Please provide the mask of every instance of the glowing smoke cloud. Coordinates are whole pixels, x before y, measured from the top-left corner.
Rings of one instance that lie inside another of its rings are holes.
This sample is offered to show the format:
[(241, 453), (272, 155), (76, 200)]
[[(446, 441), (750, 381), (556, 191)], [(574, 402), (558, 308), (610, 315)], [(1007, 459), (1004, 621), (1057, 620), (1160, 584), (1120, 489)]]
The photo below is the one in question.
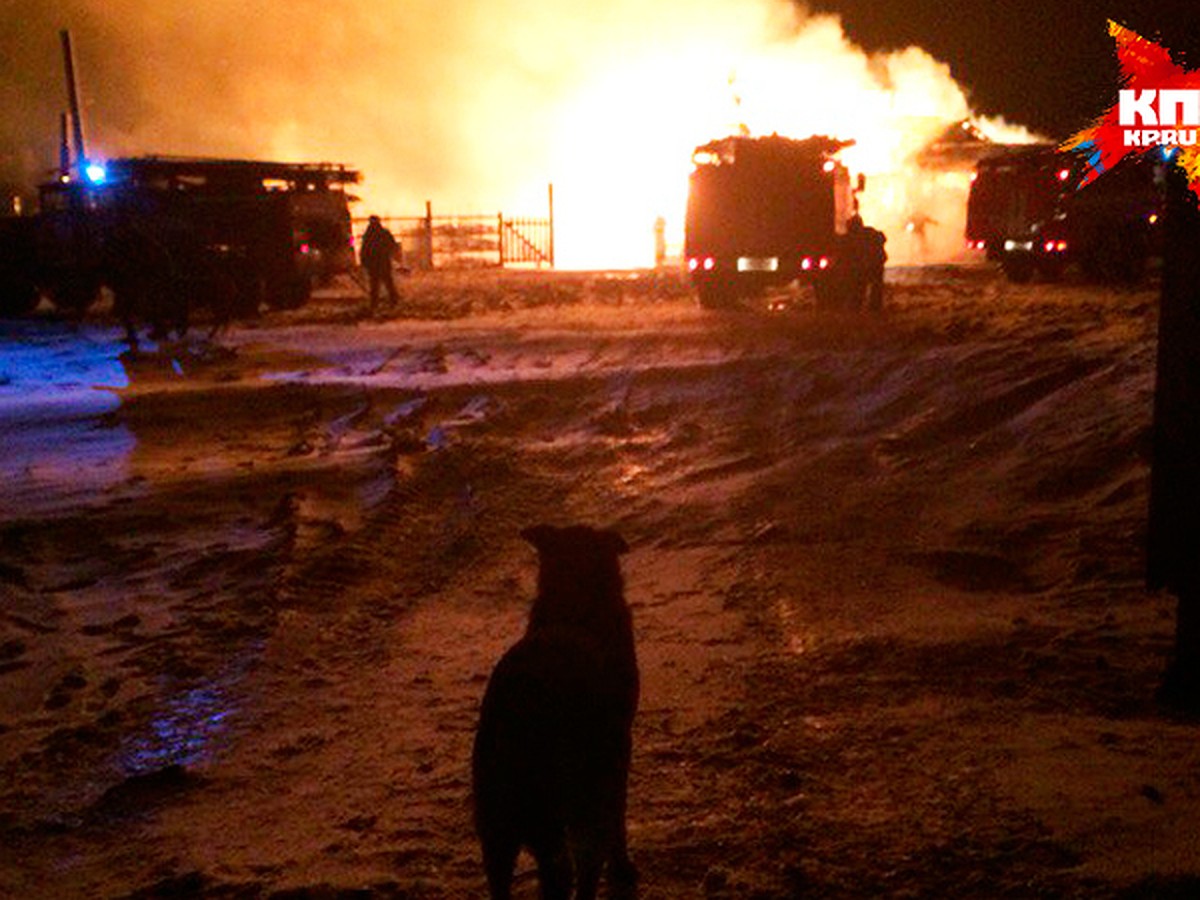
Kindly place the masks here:
[[(365, 172), (359, 214), (417, 215), (430, 198), (437, 212), (498, 212), (539, 215), (545, 207), (547, 181), (555, 184), (558, 262), (573, 267), (645, 265), (653, 259), (653, 220), (665, 217), (671, 246), (679, 245), (691, 151), (696, 145), (745, 127), (753, 134), (827, 134), (860, 141), (848, 161), (872, 179), (863, 200), (866, 216), (892, 233), (892, 259), (904, 258), (903, 223), (914, 203), (935, 204), (938, 191), (916, 188), (899, 173), (908, 169), (905, 157), (947, 124), (970, 115), (969, 103), (945, 66), (916, 48), (871, 57), (848, 42), (835, 18), (807, 16), (782, 0), (612, 0), (601, 5), (574, 0), (406, 0), (402, 3), (331, 4), (326, 0), (214, 0), (188, 5), (156, 0), (11, 0), (21, 32), (0, 35), (0, 104), (25, 106), (0, 122), (0, 148), (38, 144), (43, 168), (52, 166), (62, 91), (56, 29), (67, 26), (74, 32), (91, 146), (107, 156), (163, 153), (347, 162)], [(940, 224), (931, 229), (940, 257), (960, 249), (967, 174), (956, 173), (945, 196), (954, 198), (946, 209), (922, 209)]]

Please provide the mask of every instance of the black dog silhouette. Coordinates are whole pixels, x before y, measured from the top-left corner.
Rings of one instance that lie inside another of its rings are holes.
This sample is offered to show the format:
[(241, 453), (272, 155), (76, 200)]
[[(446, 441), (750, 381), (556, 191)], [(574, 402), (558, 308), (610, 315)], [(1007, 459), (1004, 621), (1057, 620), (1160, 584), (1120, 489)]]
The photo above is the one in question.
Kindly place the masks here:
[(625, 823), (626, 796), (631, 749), (631, 727), (638, 700), (639, 685), (631, 614), (625, 598), (618, 556), (629, 549), (618, 533), (581, 526), (558, 528), (540, 524), (521, 533), (538, 551), (540, 565), (538, 587), (525, 636), (504, 654), (493, 672), (484, 697), (472, 759), (476, 822), (492, 899), (509, 898), (515, 861), (522, 846), (536, 858), (543, 900), (568, 900), (574, 879), (578, 900), (595, 899), (601, 874), (606, 865), (610, 896), (633, 896), (636, 872), (627, 854)]

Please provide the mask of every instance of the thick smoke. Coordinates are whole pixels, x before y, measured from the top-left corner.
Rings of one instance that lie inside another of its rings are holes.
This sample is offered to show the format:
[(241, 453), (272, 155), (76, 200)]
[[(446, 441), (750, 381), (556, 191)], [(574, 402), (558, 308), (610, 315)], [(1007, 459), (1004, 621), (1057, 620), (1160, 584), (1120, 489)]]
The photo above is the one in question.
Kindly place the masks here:
[(874, 175), (896, 161), (895, 121), (925, 119), (931, 130), (970, 113), (967, 101), (944, 67), (919, 50), (871, 58), (849, 45), (835, 19), (808, 19), (783, 0), (472, 0), (420, 0), (350, 4), (294, 0), (212, 0), (190, 5), (148, 0), (0, 0), (7, 27), (0, 34), (0, 184), (31, 183), (57, 161), (58, 114), (65, 104), (57, 30), (70, 27), (75, 42), (88, 137), (93, 155), (171, 154), (346, 162), (364, 171), (360, 212), (417, 215), (428, 198), (438, 212), (543, 213), (547, 182), (554, 181), (562, 258), (569, 265), (637, 265), (650, 260), (654, 219), (661, 214), (677, 242), (691, 147), (744, 126), (754, 133), (833, 133), (861, 140), (861, 167)]

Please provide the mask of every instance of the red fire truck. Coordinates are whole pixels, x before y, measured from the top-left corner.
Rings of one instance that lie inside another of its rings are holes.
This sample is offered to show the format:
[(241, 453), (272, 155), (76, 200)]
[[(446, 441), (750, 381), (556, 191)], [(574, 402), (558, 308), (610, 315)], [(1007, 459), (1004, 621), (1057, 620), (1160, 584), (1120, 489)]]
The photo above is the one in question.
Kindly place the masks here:
[(252, 313), (263, 303), (281, 308), (298, 305), (308, 298), (313, 282), (347, 270), (354, 264), (347, 185), (359, 181), (359, 172), (339, 164), (147, 156), (103, 161), (86, 153), (70, 34), (60, 33), (70, 111), (62, 116), (59, 168), (54, 178), (39, 187), (39, 208), (31, 215), (0, 215), (0, 315), (25, 315), (45, 296), (61, 310), (83, 312), (107, 285), (124, 305), (152, 319), (166, 314), (163, 307), (202, 302), (205, 291), (220, 294), (227, 313)]
[[(351, 219), (345, 185), (358, 181), (358, 172), (339, 165), (157, 157), (151, 156), (89, 164), (82, 177), (65, 174), (41, 187), (39, 209), (34, 215), (0, 218), (0, 314), (27, 313), (43, 294), (64, 311), (83, 311), (93, 302), (102, 286), (118, 289), (136, 283), (185, 283), (196, 270), (222, 275), (237, 295), (236, 308), (251, 313), (262, 303), (277, 307), (292, 307), (305, 301), (314, 283), (353, 266)], [(140, 267), (139, 279), (122, 278), (122, 273)]]
[(1149, 260), (1158, 255), (1161, 206), (1161, 160), (1129, 158), (1088, 186), (1079, 188), (1083, 172), (1081, 160), (1058, 151), (1052, 144), (1005, 146), (977, 163), (968, 203), (966, 238), (969, 246), (999, 263), (1010, 280), (1023, 283), (1037, 276), (1044, 280), (1057, 280), (1069, 266), (1076, 265), (1090, 278), (1109, 282), (1137, 282), (1143, 275)]
[(838, 240), (856, 210), (856, 191), (863, 189), (862, 179), (854, 186), (847, 168), (837, 158), (838, 152), (853, 142), (820, 136), (799, 140), (776, 136), (754, 138), (734, 135), (701, 145), (694, 151), (685, 223), (685, 258), (702, 305), (711, 308), (727, 307), (770, 286), (799, 280), (813, 284), (820, 296), (831, 286), (830, 278), (837, 264)]

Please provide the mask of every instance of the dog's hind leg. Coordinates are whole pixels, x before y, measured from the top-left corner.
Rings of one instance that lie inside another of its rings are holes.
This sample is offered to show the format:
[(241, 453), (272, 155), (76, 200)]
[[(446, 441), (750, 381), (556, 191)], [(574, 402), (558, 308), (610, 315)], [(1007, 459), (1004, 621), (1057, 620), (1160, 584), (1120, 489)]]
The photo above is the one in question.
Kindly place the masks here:
[(539, 877), (541, 900), (569, 900), (572, 886), (572, 870), (571, 859), (564, 836), (560, 833), (540, 835), (530, 841), (530, 850), (536, 861)]
[(637, 895), (636, 886), (638, 878), (638, 872), (628, 853), (626, 817), (628, 769), (627, 764), (620, 781), (620, 786), (617, 794), (618, 802), (614, 846), (608, 862), (607, 878), (610, 897), (620, 900), (630, 900)]
[(618, 847), (614, 852), (609, 860), (607, 873), (608, 893), (610, 900), (634, 900), (637, 896), (638, 871), (629, 856), (625, 845), (624, 830), (622, 826), (622, 835)]
[(577, 881), (576, 900), (595, 900), (604, 862), (604, 858), (595, 842), (590, 840), (579, 841), (575, 848), (574, 853)]
[(506, 836), (500, 837), (494, 836), (483, 842), (483, 861), (492, 900), (508, 900), (511, 896), (511, 886), (515, 864), (521, 846), (517, 840)]

